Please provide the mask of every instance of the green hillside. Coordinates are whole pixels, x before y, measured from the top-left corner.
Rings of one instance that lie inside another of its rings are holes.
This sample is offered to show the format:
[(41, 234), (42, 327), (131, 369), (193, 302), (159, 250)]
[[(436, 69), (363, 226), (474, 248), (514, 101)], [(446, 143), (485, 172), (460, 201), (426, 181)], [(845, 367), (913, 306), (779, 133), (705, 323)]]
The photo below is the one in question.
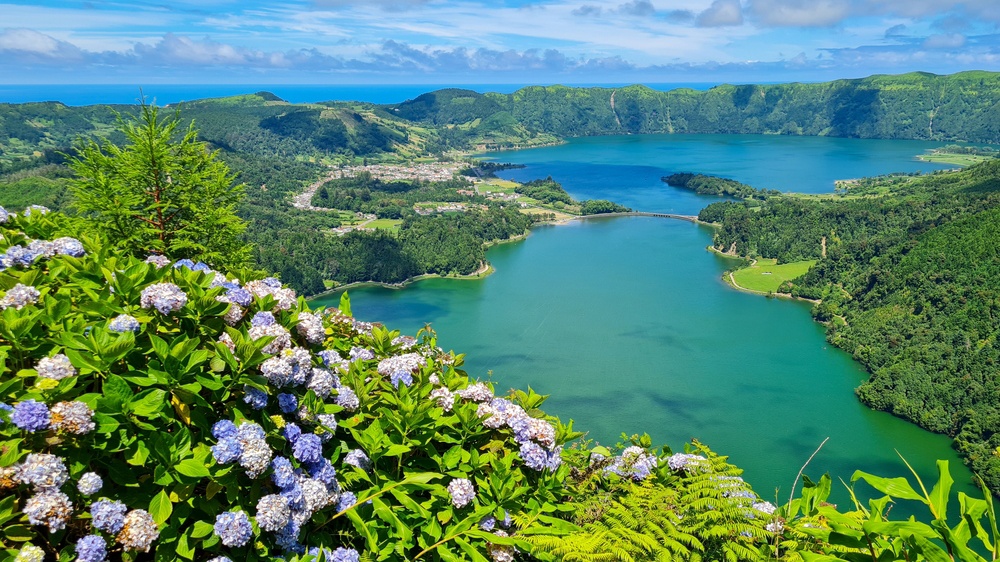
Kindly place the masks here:
[(743, 255), (778, 259), (780, 263), (819, 260), (809, 272), (781, 289), (794, 295), (822, 299), (812, 310), (817, 319), (828, 323), (828, 340), (851, 353), (873, 374), (857, 391), (862, 401), (875, 408), (889, 411), (933, 431), (951, 435), (973, 469), (986, 479), (993, 491), (1000, 490), (1000, 409), (1000, 380), (996, 376), (1000, 353), (1000, 282), (1000, 162), (993, 160), (956, 172), (945, 172), (871, 182), (857, 192), (830, 198), (771, 196), (765, 201), (716, 203), (702, 211), (701, 218), (721, 223), (714, 242), (718, 250), (733, 249)]
[(527, 87), (510, 94), (445, 91), (426, 94), (417, 99), (386, 107), (390, 113), (427, 123), (463, 126), (468, 141), (482, 143), (499, 133), (498, 123), (523, 126), (529, 141), (544, 133), (564, 137), (610, 134), (675, 133), (780, 134), (836, 136), (840, 137), (954, 140), (1000, 143), (1000, 74), (987, 72), (965, 72), (947, 76), (919, 73), (809, 84), (747, 85), (722, 85), (703, 92), (684, 88), (663, 92), (637, 85), (620, 88)]

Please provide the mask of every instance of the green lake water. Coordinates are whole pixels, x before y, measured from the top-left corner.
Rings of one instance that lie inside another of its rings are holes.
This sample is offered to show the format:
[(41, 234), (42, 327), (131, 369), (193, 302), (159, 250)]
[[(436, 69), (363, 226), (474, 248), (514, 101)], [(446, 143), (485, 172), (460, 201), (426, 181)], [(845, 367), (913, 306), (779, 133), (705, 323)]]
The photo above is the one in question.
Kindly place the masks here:
[[(436, 330), (442, 347), (467, 354), (466, 370), (475, 378), (490, 378), (499, 390), (530, 387), (551, 397), (545, 409), (575, 424), (602, 444), (614, 444), (621, 433), (650, 433), (655, 443), (667, 443), (676, 449), (695, 437), (746, 470), (745, 476), (765, 498), (779, 487), (784, 501), (799, 468), (824, 438), (831, 438), (806, 471), (815, 478), (825, 472), (847, 481), (855, 469), (893, 476), (906, 473), (896, 450), (929, 477), (937, 458), (949, 458), (957, 481), (970, 480), (945, 436), (934, 435), (884, 413), (871, 411), (857, 401), (852, 390), (867, 376), (849, 356), (825, 343), (823, 327), (811, 320), (808, 304), (744, 294), (726, 287), (720, 276), (732, 263), (705, 250), (711, 239), (711, 228), (681, 221), (646, 217), (598, 218), (535, 229), (526, 241), (494, 247), (487, 255), (497, 272), (480, 281), (428, 279), (399, 290), (370, 287), (350, 290), (354, 315), (412, 335), (427, 322)], [(509, 171), (506, 176), (527, 179), (551, 174), (577, 198), (606, 197), (643, 210), (693, 213), (713, 200), (665, 186), (658, 177), (674, 171), (705, 171), (751, 183), (796, 191), (831, 191), (833, 178), (938, 168), (912, 160), (931, 143), (811, 138), (696, 136), (686, 137), (632, 136), (582, 139), (560, 146), (501, 154), (501, 160), (527, 163), (528, 169)], [(313, 303), (334, 306), (340, 295), (330, 295)], [(838, 491), (834, 499), (846, 503), (846, 494)]]

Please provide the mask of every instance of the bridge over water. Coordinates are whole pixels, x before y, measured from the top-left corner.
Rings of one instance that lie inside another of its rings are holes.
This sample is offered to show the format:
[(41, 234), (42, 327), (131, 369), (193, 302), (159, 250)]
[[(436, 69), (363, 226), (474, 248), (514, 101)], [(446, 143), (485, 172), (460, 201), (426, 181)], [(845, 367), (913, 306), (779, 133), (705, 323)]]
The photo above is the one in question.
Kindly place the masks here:
[(698, 222), (697, 216), (693, 215), (688, 215), (665, 213), (641, 212), (621, 212), (617, 213), (605, 213), (590, 215), (585, 215), (578, 218), (584, 219), (604, 217), (627, 216), (643, 216), (667, 218), (689, 221), (690, 222)]

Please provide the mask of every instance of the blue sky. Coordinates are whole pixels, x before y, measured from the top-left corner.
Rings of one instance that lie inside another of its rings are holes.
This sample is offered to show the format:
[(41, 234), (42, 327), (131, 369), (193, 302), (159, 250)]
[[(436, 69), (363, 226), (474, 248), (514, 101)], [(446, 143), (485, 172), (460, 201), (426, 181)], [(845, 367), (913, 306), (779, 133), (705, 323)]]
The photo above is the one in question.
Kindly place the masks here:
[(330, 84), (413, 83), (600, 83), (753, 82), (812, 81), (914, 71), (946, 74), (964, 70), (1000, 70), (1000, 11), (997, 0), (291, 0), (287, 1), (229, 0), (39, 1), (5, 3), (0, 1), (0, 83), (276, 83)]

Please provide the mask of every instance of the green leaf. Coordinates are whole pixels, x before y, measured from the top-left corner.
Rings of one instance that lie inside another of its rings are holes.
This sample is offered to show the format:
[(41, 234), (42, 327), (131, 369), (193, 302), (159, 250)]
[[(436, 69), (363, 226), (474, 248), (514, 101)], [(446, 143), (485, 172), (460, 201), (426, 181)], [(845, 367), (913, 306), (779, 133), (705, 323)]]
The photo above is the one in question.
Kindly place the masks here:
[(128, 402), (133, 398), (133, 393), (130, 387), (126, 381), (117, 375), (109, 375), (105, 381), (102, 388), (104, 397), (111, 401), (120, 405)]
[(17, 438), (2, 443), (0, 445), (0, 449), (3, 453), (0, 457), (0, 466), (4, 467), (11, 466), (17, 462), (21, 457), (29, 452), (19, 447), (20, 443), (24, 441), (22, 438)]
[(161, 389), (149, 389), (138, 394), (129, 404), (130, 409), (137, 415), (143, 417), (153, 417), (161, 411), (167, 403), (166, 398), (167, 392)]
[(895, 498), (914, 500), (927, 503), (926, 499), (922, 496), (915, 492), (907, 480), (903, 477), (889, 478), (879, 477), (859, 470), (854, 473), (851, 478), (852, 483), (861, 478), (878, 491)]
[(862, 527), (867, 534), (880, 534), (892, 536), (908, 536), (915, 535), (930, 539), (939, 538), (938, 533), (927, 524), (914, 521), (882, 521), (868, 520), (863, 523)]
[(178, 473), (182, 475), (194, 478), (202, 478), (209, 477), (210, 473), (205, 463), (194, 459), (187, 459), (174, 465), (174, 470)]
[(392, 445), (385, 451), (384, 456), (394, 457), (403, 455), (410, 451), (410, 447), (405, 445), (397, 444)]
[(192, 538), (202, 538), (207, 536), (213, 532), (214, 528), (213, 524), (205, 521), (196, 521), (192, 529), (191, 534)]
[(953, 562), (951, 557), (942, 549), (937, 545), (926, 538), (919, 535), (911, 535), (910, 539), (914, 545), (918, 548), (920, 553), (925, 557), (928, 562)]
[(341, 296), (339, 304), (339, 310), (348, 316), (352, 316), (350, 300), (347, 290)]
[(149, 513), (157, 524), (162, 526), (169, 518), (173, 511), (172, 504), (165, 490), (161, 489), (159, 493), (152, 499), (149, 505)]
[(459, 547), (463, 551), (469, 556), (468, 560), (471, 560), (475, 562), (490, 562), (490, 560), (484, 556), (472, 545), (461, 537), (455, 537), (455, 542)]
[(6, 527), (3, 529), (4, 539), (17, 542), (23, 542), (31, 540), (35, 535), (33, 531), (28, 527), (23, 525), (11, 525)]
[(949, 467), (949, 461), (945, 460), (937, 460), (937, 465), (939, 477), (930, 494), (930, 505), (937, 518), (944, 520), (947, 516), (947, 510), (950, 492), (952, 485), (954, 481), (950, 474)]

